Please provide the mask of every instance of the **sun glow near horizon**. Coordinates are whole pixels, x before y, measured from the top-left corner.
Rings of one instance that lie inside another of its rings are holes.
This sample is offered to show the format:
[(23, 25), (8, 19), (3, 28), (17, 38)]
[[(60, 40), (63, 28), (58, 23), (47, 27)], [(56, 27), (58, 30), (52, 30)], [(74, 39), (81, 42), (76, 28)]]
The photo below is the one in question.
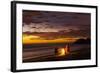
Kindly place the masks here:
[(46, 43), (65, 43), (74, 42), (79, 38), (62, 38), (48, 39), (38, 36), (32, 35), (23, 35), (22, 40), (23, 40), (23, 44), (33, 44)]

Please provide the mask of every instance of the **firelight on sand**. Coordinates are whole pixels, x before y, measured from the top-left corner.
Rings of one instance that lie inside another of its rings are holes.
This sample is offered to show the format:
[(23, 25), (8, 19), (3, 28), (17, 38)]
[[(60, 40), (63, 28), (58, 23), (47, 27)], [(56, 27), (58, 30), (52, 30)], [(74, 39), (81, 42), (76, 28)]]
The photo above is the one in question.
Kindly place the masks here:
[(64, 56), (68, 54), (69, 54), (69, 47), (67, 46), (64, 48), (60, 48), (56, 49), (57, 51), (57, 56)]
[(63, 48), (59, 48), (58, 51), (58, 56), (64, 56), (65, 54), (65, 49)]

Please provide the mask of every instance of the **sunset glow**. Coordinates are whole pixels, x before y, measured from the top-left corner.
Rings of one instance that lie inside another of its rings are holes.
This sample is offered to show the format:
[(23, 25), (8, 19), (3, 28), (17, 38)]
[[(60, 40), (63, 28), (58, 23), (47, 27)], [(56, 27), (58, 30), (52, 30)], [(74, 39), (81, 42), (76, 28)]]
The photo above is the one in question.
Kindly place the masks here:
[(64, 38), (52, 39), (48, 40), (38, 36), (34, 36), (30, 35), (29, 36), (27, 35), (25, 36), (23, 36), (23, 44), (29, 44), (42, 43), (67, 43), (76, 41), (78, 38)]

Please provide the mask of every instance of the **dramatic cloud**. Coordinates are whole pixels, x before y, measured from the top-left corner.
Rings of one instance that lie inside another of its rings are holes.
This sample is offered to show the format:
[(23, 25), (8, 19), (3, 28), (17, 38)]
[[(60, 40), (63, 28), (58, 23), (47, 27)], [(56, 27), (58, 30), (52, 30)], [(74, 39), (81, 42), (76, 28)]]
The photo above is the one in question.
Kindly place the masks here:
[(90, 26), (91, 22), (90, 24), (91, 15), (88, 13), (82, 13), (66, 12), (59, 12), (43, 11), (25, 11), (24, 9), (23, 14), (23, 32), (28, 32), (26, 31), (31, 32), (66, 32), (66, 34), (73, 36), (77, 35), (80, 36), (89, 36), (90, 34)]

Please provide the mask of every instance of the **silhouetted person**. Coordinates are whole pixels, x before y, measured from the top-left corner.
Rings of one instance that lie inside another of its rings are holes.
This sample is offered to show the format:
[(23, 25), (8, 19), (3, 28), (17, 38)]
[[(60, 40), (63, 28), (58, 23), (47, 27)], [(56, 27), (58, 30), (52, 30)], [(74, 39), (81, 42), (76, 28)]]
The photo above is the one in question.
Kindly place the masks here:
[(68, 43), (65, 48), (65, 52), (67, 55), (70, 51), (70, 47)]

